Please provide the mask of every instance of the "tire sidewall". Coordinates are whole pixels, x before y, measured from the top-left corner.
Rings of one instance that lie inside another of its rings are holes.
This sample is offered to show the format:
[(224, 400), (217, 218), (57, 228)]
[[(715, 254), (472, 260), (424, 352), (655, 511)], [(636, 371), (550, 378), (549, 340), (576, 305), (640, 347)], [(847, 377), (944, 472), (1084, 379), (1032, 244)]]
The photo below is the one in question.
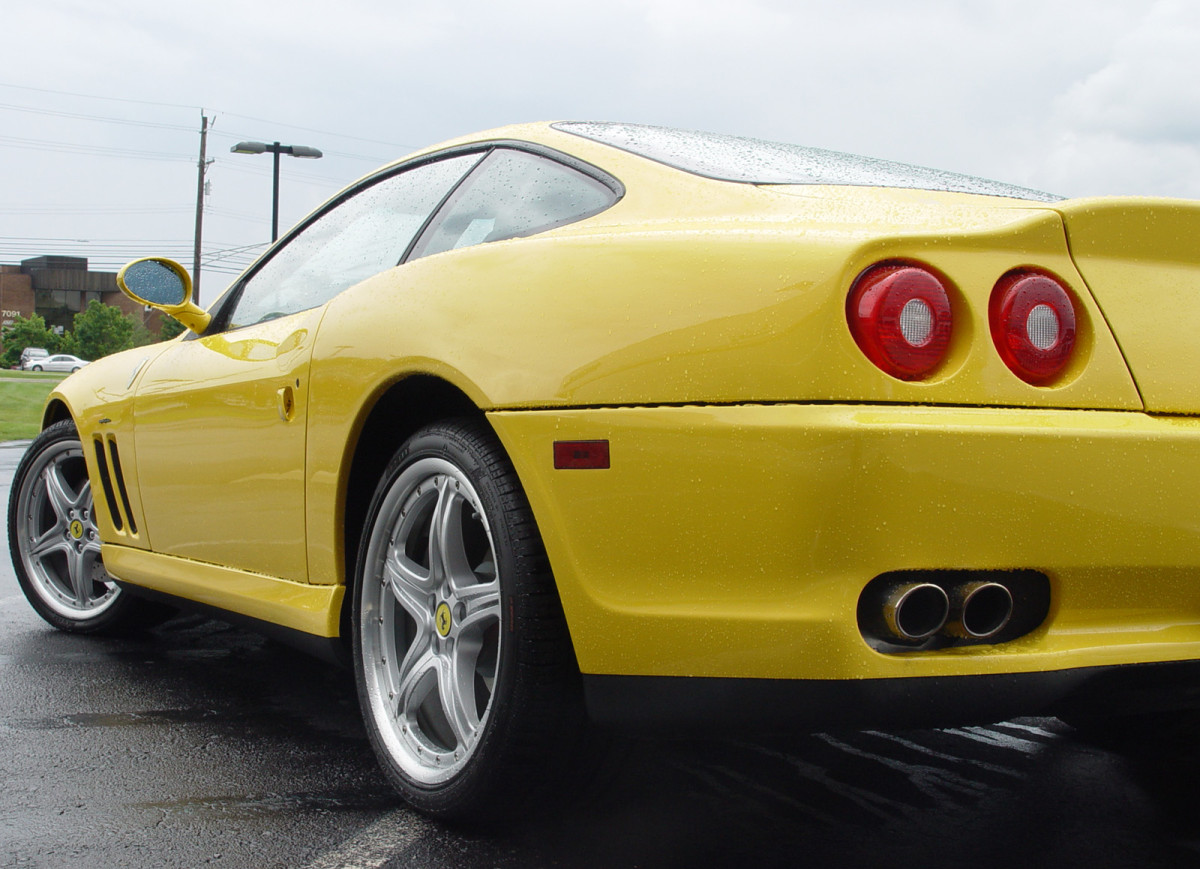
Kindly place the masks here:
[[(395, 785), (416, 808), (451, 820), (460, 816), (459, 807), (475, 802), (478, 795), (493, 788), (504, 749), (518, 674), (515, 636), (511, 617), (521, 584), (521, 570), (507, 525), (503, 493), (471, 441), (481, 436), (481, 427), (468, 423), (435, 425), (418, 432), (396, 453), (384, 473), (371, 502), (356, 561), (352, 609), (352, 643), (356, 685), (366, 728), (376, 754)], [(414, 780), (393, 760), (375, 724), (363, 660), (362, 613), (367, 555), (385, 499), (404, 471), (415, 463), (431, 457), (452, 463), (467, 476), (483, 508), (491, 534), (500, 586), (502, 621), (497, 673), (486, 722), (474, 750), (459, 773), (443, 783), (431, 785)]]
[(51, 625), (63, 631), (77, 633), (95, 633), (119, 626), (123, 621), (129, 603), (127, 594), (118, 587), (115, 600), (100, 613), (92, 618), (69, 618), (54, 610), (44, 601), (35, 581), (29, 575), (25, 565), (18, 533), (18, 515), (24, 507), (22, 500), (30, 486), (29, 476), (44, 452), (65, 442), (74, 442), (83, 453), (82, 442), (72, 420), (64, 420), (47, 427), (33, 441), (18, 465), (13, 477), (8, 506), (8, 538), (11, 557), (18, 582), (29, 603), (40, 616)]

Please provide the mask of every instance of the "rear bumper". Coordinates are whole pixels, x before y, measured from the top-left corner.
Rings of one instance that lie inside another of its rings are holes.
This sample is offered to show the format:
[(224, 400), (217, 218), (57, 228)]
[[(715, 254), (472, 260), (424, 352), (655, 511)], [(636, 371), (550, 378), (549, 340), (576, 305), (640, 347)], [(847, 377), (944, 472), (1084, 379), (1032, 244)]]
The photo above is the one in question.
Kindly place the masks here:
[[(909, 679), (1065, 672), (1132, 664), (1200, 659), (1200, 419), (1100, 411), (828, 405), (750, 405), (509, 412), (488, 415), (517, 466), (545, 540), (582, 672), (597, 675), (824, 681)], [(877, 653), (864, 642), (855, 617), (858, 598), (869, 580), (890, 570), (1039, 570), (1051, 581), (1050, 613), (1038, 630), (1007, 643), (899, 654)], [(610, 440), (610, 470), (554, 470), (553, 440)]]

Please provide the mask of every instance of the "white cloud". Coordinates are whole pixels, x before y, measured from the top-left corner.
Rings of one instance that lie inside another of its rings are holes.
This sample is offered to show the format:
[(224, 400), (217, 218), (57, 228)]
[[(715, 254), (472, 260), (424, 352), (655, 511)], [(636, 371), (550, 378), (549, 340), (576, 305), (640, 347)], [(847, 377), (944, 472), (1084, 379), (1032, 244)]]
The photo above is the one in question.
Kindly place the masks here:
[(1200, 5), (1172, 0), (1160, 0), (1150, 7), (1141, 23), (1114, 46), (1113, 55), (1105, 65), (1069, 89), (1058, 101), (1059, 109), (1067, 123), (1077, 130), (1098, 133), (1112, 133), (1134, 141), (1196, 143), (1200, 140), (1200, 24)]
[(1101, 132), (1064, 132), (1058, 136), (1040, 171), (1039, 177), (1044, 188), (1075, 196), (1129, 195), (1200, 198), (1200, 148), (1188, 143), (1169, 141), (1140, 142), (1113, 133)]
[[(5, 136), (176, 154), (176, 162), (117, 159), (0, 141), (0, 177), (9, 211), (0, 203), (0, 237), (189, 239), (200, 105), (218, 118), (210, 140), (213, 192), (205, 236), (231, 247), (263, 239), (269, 210), (269, 159), (229, 156), (228, 145), (243, 138), (289, 141), (323, 148), (327, 159), (285, 164), (281, 198), (284, 224), (296, 220), (344, 183), (390, 158), (449, 137), (514, 121), (562, 118), (592, 118), (666, 124), (804, 143), (976, 174), (1072, 195), (1123, 192), (1200, 196), (1196, 143), (1200, 126), (1200, 17), (1189, 0), (906, 0), (608, 0), (604, 3), (543, 0), (416, 2), (409, 0), (295, 0), (286, 7), (224, 0), (188, 5), (149, 0), (42, 0), (6, 9), (6, 51), (0, 55), (0, 83), (44, 90), (0, 89), (0, 103), (21, 104), (27, 110), (0, 109)], [(33, 114), (28, 107), (171, 125), (175, 130), (114, 125)], [(18, 207), (79, 202), (80, 215), (35, 215)], [(176, 207), (173, 217), (138, 218), (138, 204)], [(47, 90), (169, 104), (112, 103)], [(105, 219), (81, 213), (103, 207), (114, 209)]]
[(1049, 126), (1052, 145), (1037, 177), (1044, 186), (1077, 195), (1126, 193), (1200, 198), (1200, 43), (1200, 6), (1185, 0), (1160, 0), (1145, 8), (1137, 24), (1116, 39), (1105, 61), (1067, 88), (1054, 102), (1054, 113)]

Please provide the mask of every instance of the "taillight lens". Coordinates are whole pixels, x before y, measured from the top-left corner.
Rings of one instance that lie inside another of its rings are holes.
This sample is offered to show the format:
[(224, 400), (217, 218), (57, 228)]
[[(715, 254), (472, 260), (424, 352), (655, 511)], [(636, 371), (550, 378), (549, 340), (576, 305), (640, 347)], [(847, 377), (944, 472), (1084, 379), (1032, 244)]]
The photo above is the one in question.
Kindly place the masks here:
[(993, 290), (989, 305), (989, 320), (993, 340), (1003, 361), (1021, 379), (1033, 385), (1044, 385), (1056, 379), (1069, 364), (1076, 340), (1076, 316), (1074, 302), (1061, 282), (1046, 273), (1018, 270), (1002, 277)]
[(893, 377), (904, 380), (919, 380), (929, 375), (946, 357), (952, 329), (952, 315), (949, 294), (943, 280), (928, 269), (908, 264), (882, 264), (866, 269), (854, 282), (847, 301), (847, 317), (851, 333), (862, 352), (879, 368)]

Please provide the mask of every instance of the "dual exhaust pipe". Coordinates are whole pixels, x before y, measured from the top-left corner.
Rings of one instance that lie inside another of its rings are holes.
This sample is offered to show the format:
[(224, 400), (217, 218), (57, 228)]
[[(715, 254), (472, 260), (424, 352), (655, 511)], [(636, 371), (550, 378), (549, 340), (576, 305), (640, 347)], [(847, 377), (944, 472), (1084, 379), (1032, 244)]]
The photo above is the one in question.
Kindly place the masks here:
[(983, 580), (967, 580), (943, 586), (936, 583), (898, 580), (884, 585), (874, 601), (862, 601), (866, 606), (864, 621), (880, 639), (909, 644), (924, 641), (938, 634), (952, 639), (987, 640), (997, 636), (1008, 624), (1012, 616), (1014, 604), (1011, 591), (1001, 583)]

